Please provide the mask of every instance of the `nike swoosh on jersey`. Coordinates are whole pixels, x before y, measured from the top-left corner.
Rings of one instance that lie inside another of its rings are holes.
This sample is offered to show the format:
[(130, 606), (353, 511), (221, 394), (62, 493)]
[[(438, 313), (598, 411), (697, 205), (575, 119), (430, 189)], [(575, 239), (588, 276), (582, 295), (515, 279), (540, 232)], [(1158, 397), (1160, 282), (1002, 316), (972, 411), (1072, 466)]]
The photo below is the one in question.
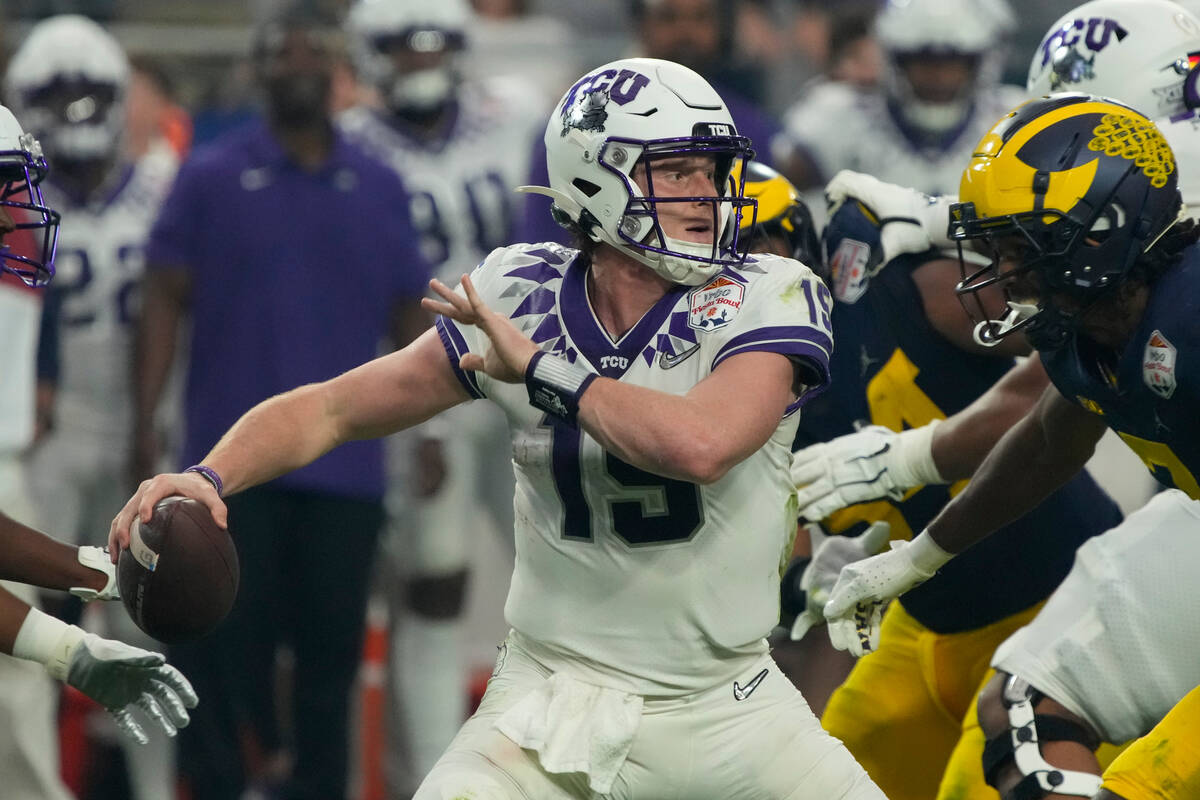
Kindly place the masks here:
[(665, 352), (660, 352), (659, 363), (660, 368), (666, 370), (677, 366), (699, 350), (700, 344), (698, 343), (692, 347), (676, 355), (669, 355)]
[(733, 684), (733, 693), (736, 701), (741, 701), (748, 698), (768, 675), (768, 671), (765, 667), (750, 681), (743, 687), (735, 680)]

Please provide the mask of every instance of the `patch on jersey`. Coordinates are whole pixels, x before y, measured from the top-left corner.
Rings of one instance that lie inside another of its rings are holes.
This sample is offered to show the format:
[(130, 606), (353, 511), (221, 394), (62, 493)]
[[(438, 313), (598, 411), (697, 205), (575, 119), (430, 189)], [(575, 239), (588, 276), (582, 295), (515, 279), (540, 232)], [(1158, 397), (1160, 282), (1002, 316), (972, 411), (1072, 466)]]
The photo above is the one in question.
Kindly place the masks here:
[(830, 260), (830, 270), (833, 294), (838, 301), (848, 304), (853, 304), (865, 294), (869, 283), (869, 276), (867, 267), (871, 253), (870, 244), (844, 237)]
[(730, 324), (739, 313), (744, 297), (745, 289), (744, 285), (727, 277), (719, 275), (707, 284), (691, 293), (688, 323), (691, 328), (704, 331), (712, 331)]
[(1175, 372), (1177, 350), (1160, 331), (1154, 330), (1146, 345), (1143, 361), (1143, 379), (1148, 388), (1164, 399), (1171, 397), (1177, 386)]

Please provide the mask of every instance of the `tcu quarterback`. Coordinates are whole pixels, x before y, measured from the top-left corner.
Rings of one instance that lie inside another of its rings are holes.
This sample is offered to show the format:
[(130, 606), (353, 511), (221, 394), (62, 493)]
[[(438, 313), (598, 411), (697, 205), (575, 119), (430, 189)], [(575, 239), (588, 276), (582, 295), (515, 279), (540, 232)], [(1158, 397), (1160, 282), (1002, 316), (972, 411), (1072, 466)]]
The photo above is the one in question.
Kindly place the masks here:
[[(14, 592), (31, 599), (31, 595), (8, 580), (70, 592), (86, 600), (117, 598), (115, 571), (107, 555), (98, 547), (73, 547), (50, 538), (0, 512), (0, 578), (6, 582), (0, 593), (0, 708), (13, 723), (0, 730), (0, 768), (6, 797), (70, 798), (57, 773), (56, 697), (43, 689), (44, 671), (90, 696), (111, 712), (118, 728), (132, 740), (144, 744), (149, 737), (131, 710), (136, 705), (170, 736), (190, 721), (186, 708), (195, 706), (197, 698), (188, 681), (164, 660), (163, 656), (88, 633), (34, 608)], [(40, 186), (49, 169), (35, 136), (25, 133), (10, 110), (0, 105), (0, 272), (17, 276), (31, 287), (44, 286), (51, 278), (60, 215), (44, 202)], [(5, 348), (33, 347), (32, 337), (11, 337), (4, 342)], [(5, 379), (32, 392), (32, 385), (9, 374)], [(2, 488), (5, 495), (22, 490), (19, 484)], [(32, 411), (29, 407), (27, 426), (32, 427)], [(21, 416), (20, 408), (10, 408), (13, 416)]]
[[(505, 611), (511, 627), (483, 701), (419, 788), (415, 797), (663, 798), (884, 798), (838, 740), (826, 734), (771, 658), (764, 638), (779, 618), (779, 565), (796, 529), (788, 464), (798, 408), (828, 382), (829, 294), (807, 267), (788, 258), (739, 252), (739, 218), (755, 212), (732, 168), (753, 154), (718, 94), (698, 74), (673, 62), (629, 58), (591, 70), (572, 85), (549, 118), (545, 139), (554, 212), (577, 229), (579, 246), (517, 245), (496, 249), (455, 291), (435, 280), (427, 307), (441, 314), (434, 328), (406, 348), (325, 383), (303, 387), (260, 404), (235, 424), (203, 461), (232, 493), (300, 466), (346, 440), (395, 432), (473, 398), (486, 398), (502, 407), (509, 421), (514, 472), (516, 563)], [(227, 511), (214, 485), (194, 474), (169, 474), (144, 483), (112, 522), (111, 545), (127, 542), (131, 522), (170, 493), (196, 497), (224, 524)]]

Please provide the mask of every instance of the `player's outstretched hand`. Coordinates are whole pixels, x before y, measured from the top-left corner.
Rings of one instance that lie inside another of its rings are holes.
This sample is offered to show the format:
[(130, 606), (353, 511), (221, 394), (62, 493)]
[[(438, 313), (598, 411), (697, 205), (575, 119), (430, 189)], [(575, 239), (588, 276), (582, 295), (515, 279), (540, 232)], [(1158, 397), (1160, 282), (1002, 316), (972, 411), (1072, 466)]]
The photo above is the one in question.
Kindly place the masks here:
[(826, 186), (825, 193), (829, 211), (829, 219), (833, 219), (848, 201), (857, 201), (868, 210), (878, 226), (882, 253), (878, 266), (882, 267), (894, 258), (905, 253), (921, 253), (934, 247), (943, 248), (951, 245), (948, 235), (950, 197), (932, 197), (914, 189), (884, 182), (870, 175), (842, 169)]
[(131, 713), (132, 708), (138, 707), (169, 736), (175, 736), (178, 729), (186, 726), (190, 720), (187, 709), (196, 707), (198, 699), (190, 683), (177, 669), (167, 664), (163, 655), (104, 638), (72, 626), (63, 634), (58, 648), (59, 654), (49, 667), (51, 674), (97, 701), (111, 713), (121, 731), (139, 744), (145, 744), (149, 739), (141, 724)]
[(797, 617), (791, 628), (790, 637), (793, 641), (801, 639), (811, 627), (825, 622), (824, 609), (843, 567), (868, 557), (877, 552), (890, 537), (890, 524), (881, 521), (873, 524), (859, 536), (826, 536), (816, 524), (807, 525), (812, 544), (812, 559), (801, 576), (800, 586), (805, 592), (806, 608)]
[(792, 454), (791, 476), (796, 488), (800, 515), (809, 520), (818, 521), (847, 506), (888, 497), (894, 500), (901, 500), (908, 488), (942, 481), (933, 460), (931, 444), (935, 424), (899, 433), (881, 426), (869, 426), (829, 441), (804, 448)]
[(111, 560), (115, 563), (121, 550), (129, 546), (131, 525), (136, 516), (143, 523), (150, 523), (156, 503), (168, 496), (181, 496), (192, 498), (204, 504), (210, 511), (215, 522), (223, 529), (227, 528), (228, 511), (220, 496), (208, 479), (196, 472), (161, 474), (142, 482), (134, 494), (115, 517), (111, 525), (108, 541), (108, 549)]
[(483, 356), (471, 353), (462, 356), (459, 366), (465, 370), (482, 371), (494, 379), (509, 383), (522, 383), (525, 379), (525, 370), (530, 360), (539, 348), (515, 327), (507, 317), (488, 308), (479, 296), (469, 276), (463, 275), (461, 283), (465, 296), (456, 292), (436, 279), (430, 281), (430, 287), (446, 301), (441, 302), (428, 298), (422, 299), (422, 306), (427, 310), (450, 318), (460, 323), (474, 325), (486, 334), (491, 345)]
[(889, 551), (846, 565), (841, 571), (823, 612), (829, 626), (830, 639), (835, 648), (848, 651), (857, 657), (877, 649), (882, 613), (888, 602), (931, 577), (953, 555), (940, 548), (926, 531), (912, 541), (893, 540)]

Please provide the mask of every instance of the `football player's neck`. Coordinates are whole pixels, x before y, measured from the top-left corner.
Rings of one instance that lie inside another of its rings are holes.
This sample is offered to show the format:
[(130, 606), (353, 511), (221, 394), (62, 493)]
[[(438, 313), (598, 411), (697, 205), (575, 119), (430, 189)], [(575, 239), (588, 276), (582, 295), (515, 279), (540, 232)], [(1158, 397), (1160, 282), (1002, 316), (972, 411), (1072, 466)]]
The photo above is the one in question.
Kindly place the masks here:
[(303, 168), (309, 170), (317, 170), (327, 161), (332, 149), (333, 139), (332, 126), (327, 116), (320, 116), (307, 121), (271, 119), (271, 129), (279, 144), (291, 160)]
[(616, 338), (621, 336), (634, 326), (674, 285), (644, 265), (614, 248), (602, 246), (594, 253), (587, 279), (588, 294), (593, 310), (609, 334)]
[(108, 158), (77, 160), (60, 157), (54, 161), (53, 182), (79, 203), (85, 203), (101, 196), (117, 181), (120, 171), (116, 169), (118, 160), (115, 155)]
[(1124, 349), (1140, 324), (1145, 311), (1150, 294), (1149, 286), (1138, 284), (1097, 303), (1084, 315), (1083, 330), (1086, 336), (1098, 344), (1117, 352)]

